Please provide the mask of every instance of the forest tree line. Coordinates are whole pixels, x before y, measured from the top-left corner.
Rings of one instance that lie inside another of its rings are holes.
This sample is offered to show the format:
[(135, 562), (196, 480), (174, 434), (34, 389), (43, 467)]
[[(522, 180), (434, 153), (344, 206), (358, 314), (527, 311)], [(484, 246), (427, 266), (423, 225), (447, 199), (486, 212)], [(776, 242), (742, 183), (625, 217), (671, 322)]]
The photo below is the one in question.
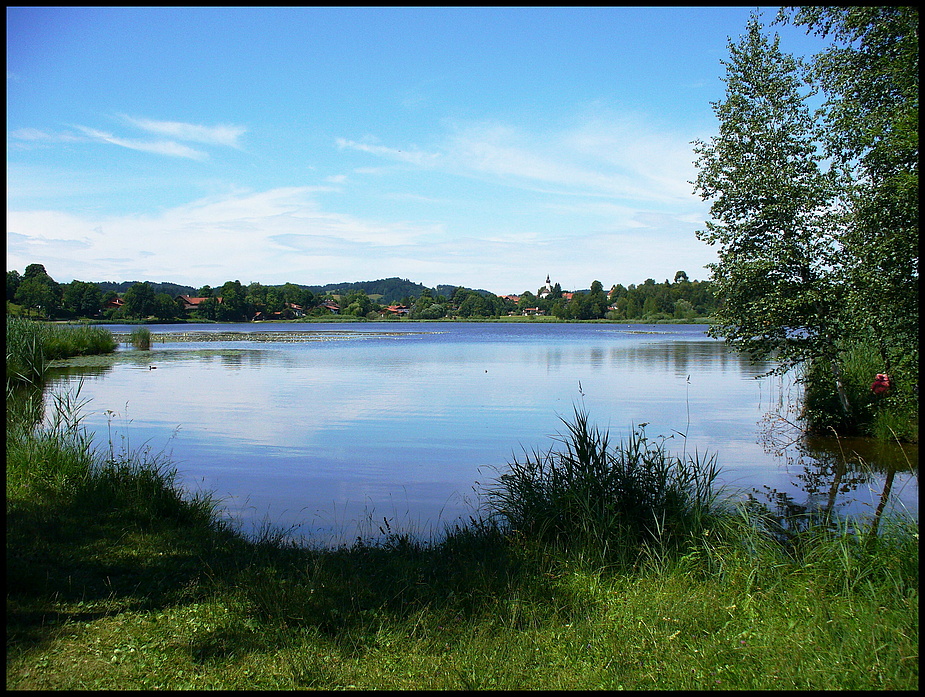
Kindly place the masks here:
[[(410, 319), (489, 318), (515, 315), (543, 315), (565, 320), (691, 320), (708, 316), (717, 308), (709, 281), (690, 281), (685, 271), (678, 271), (672, 281), (657, 282), (651, 278), (638, 285), (614, 285), (607, 291), (596, 279), (588, 290), (564, 291), (559, 284), (515, 295), (499, 296), (487, 291), (443, 285), (432, 288), (395, 278), (366, 282), (311, 286), (293, 284), (269, 285), (253, 282), (245, 286), (235, 279), (215, 288), (208, 285), (197, 288), (170, 283), (130, 282), (125, 283), (72, 281), (63, 285), (55, 281), (41, 264), (29, 264), (23, 273), (7, 271), (7, 309), (46, 319), (84, 319), (127, 320), (152, 319), (164, 321), (195, 320), (227, 322), (326, 316), (336, 314), (358, 318), (406, 317)], [(192, 309), (185, 308), (180, 295), (207, 299)]]

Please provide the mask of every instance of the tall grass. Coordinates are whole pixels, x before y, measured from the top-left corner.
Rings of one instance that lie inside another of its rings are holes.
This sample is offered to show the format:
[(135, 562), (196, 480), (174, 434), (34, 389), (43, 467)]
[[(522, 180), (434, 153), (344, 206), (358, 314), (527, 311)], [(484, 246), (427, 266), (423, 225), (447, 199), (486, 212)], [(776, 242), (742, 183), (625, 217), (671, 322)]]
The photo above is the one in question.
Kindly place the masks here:
[(134, 348), (141, 350), (149, 350), (151, 346), (151, 331), (146, 327), (140, 327), (133, 330), (130, 335), (130, 341)]
[(110, 331), (104, 328), (85, 325), (71, 325), (49, 324), (43, 326), (43, 349), (47, 358), (51, 360), (65, 358), (78, 355), (90, 355), (113, 352), (119, 345)]
[(41, 384), (47, 371), (48, 358), (45, 354), (43, 343), (42, 324), (23, 318), (8, 316), (6, 324), (6, 369), (7, 383), (14, 382), (29, 384)]
[[(215, 516), (215, 501), (207, 494), (187, 495), (177, 483), (177, 471), (160, 455), (153, 455), (145, 449), (114, 448), (112, 443), (98, 449), (81, 423), (86, 401), (81, 399), (79, 385), (76, 391), (51, 394), (47, 419), (37, 423), (28, 417), (31, 409), (21, 406), (11, 411), (8, 403), (6, 453), (7, 513), (8, 525), (8, 581), (18, 588), (34, 576), (35, 548), (64, 546), (74, 555), (89, 553), (82, 545), (92, 545), (102, 525), (110, 525), (128, 535), (130, 528), (162, 527), (164, 523), (208, 529), (221, 527)], [(62, 580), (49, 573), (42, 581), (42, 587), (52, 587)], [(17, 419), (10, 414), (26, 414), (26, 418)]]
[(75, 393), (53, 394), (49, 423), (39, 426), (45, 408), (36, 406), (36, 401), (42, 399), (42, 393), (21, 387), (12, 393), (8, 389), (6, 469), (8, 497), (21, 495), (31, 487), (41, 496), (51, 493), (59, 493), (84, 479), (89, 471), (93, 458), (90, 447), (91, 439), (80, 425), (80, 413), (84, 405), (79, 398), (80, 387)]
[(601, 549), (632, 551), (647, 543), (674, 543), (699, 532), (714, 513), (718, 493), (713, 486), (719, 472), (714, 456), (674, 456), (664, 450), (664, 443), (650, 440), (642, 428), (634, 429), (628, 439), (612, 448), (608, 433), (590, 424), (586, 413), (576, 408), (573, 422), (562, 420), (568, 430), (555, 439), (562, 447), (526, 453), (523, 460), (515, 459), (487, 490), (487, 499), (492, 515), (500, 516), (509, 528), (520, 534), (543, 540), (588, 543)]
[(111, 332), (103, 328), (83, 325), (63, 325), (42, 323), (23, 318), (8, 316), (6, 326), (6, 358), (7, 380), (35, 385), (41, 384), (47, 372), (49, 361), (73, 356), (106, 353), (114, 351), (118, 345)]

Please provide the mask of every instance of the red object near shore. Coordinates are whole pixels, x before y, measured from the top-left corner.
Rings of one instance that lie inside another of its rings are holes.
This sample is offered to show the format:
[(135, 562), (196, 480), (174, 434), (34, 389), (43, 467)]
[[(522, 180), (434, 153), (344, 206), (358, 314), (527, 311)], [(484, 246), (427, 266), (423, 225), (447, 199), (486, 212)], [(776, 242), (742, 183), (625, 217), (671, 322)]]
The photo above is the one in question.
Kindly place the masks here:
[(891, 387), (888, 375), (884, 374), (877, 374), (874, 381), (871, 386), (871, 391), (877, 395), (882, 395), (887, 393)]

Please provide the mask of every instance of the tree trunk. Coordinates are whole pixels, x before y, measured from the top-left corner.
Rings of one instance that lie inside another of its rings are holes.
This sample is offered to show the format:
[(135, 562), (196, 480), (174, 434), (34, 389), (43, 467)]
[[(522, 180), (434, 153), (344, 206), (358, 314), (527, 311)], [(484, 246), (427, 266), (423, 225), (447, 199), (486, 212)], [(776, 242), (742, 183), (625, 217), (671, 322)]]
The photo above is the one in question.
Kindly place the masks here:
[(835, 381), (836, 388), (846, 425), (853, 425), (853, 420), (850, 403), (843, 383), (841, 371), (836, 359), (830, 359), (830, 363)]

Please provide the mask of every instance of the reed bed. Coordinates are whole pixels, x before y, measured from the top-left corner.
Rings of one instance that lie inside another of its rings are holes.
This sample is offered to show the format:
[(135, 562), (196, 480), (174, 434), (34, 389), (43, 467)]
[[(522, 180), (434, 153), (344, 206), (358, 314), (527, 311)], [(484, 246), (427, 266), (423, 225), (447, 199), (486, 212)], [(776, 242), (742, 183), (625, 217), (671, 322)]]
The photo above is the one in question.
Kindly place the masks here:
[(152, 338), (151, 331), (146, 327), (139, 327), (132, 331), (129, 338), (130, 342), (134, 348), (141, 350), (150, 350)]
[(487, 490), (487, 500), (492, 515), (500, 518), (507, 528), (519, 534), (554, 544), (563, 541), (569, 546), (586, 545), (626, 556), (648, 544), (677, 545), (687, 538), (699, 534), (718, 513), (718, 492), (715, 483), (719, 472), (715, 457), (700, 454), (676, 456), (665, 451), (664, 440), (654, 441), (646, 436), (644, 427), (634, 428), (626, 441), (613, 445), (608, 433), (591, 424), (587, 413), (576, 408), (572, 422), (562, 418), (566, 431), (555, 438), (554, 444), (548, 451), (527, 453), (522, 460), (515, 459)]
[(73, 356), (109, 353), (115, 350), (118, 345), (111, 332), (103, 328), (84, 325), (54, 324), (43, 323), (23, 318), (7, 316), (6, 329), (6, 358), (7, 380), (37, 385), (42, 383), (47, 371), (49, 361)]

